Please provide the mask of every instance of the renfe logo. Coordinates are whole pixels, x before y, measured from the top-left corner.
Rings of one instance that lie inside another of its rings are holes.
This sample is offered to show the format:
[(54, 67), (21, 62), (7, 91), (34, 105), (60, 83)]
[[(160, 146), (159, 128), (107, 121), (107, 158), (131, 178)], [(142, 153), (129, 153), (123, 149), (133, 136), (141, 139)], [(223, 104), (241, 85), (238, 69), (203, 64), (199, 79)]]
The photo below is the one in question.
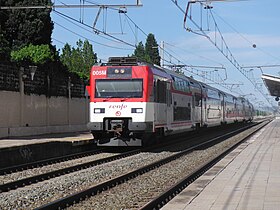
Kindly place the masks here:
[(120, 109), (121, 110), (127, 108), (127, 105), (122, 104), (120, 105), (111, 105), (110, 104), (109, 109)]
[(96, 76), (102, 75), (106, 75), (106, 70), (95, 70), (97, 71), (92, 71), (92, 75), (94, 76), (98, 75)]

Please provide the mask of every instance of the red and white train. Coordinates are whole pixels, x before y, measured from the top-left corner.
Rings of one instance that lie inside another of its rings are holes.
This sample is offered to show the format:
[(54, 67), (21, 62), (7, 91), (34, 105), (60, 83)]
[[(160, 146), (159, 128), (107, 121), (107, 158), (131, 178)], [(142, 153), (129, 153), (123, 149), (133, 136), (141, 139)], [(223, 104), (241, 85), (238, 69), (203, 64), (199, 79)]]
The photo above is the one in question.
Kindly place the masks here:
[(145, 63), (139, 63), (135, 58), (129, 57), (114, 57), (109, 59), (108, 63), (97, 66), (93, 66), (90, 75), (90, 84), (87, 88), (90, 95), (90, 120), (88, 126), (99, 145), (118, 146), (140, 146), (147, 143), (155, 136), (164, 136), (199, 128), (204, 127), (217, 126), (223, 124), (241, 121), (250, 121), (253, 119), (254, 111), (253, 105), (247, 100), (224, 92), (186, 76), (163, 68)]

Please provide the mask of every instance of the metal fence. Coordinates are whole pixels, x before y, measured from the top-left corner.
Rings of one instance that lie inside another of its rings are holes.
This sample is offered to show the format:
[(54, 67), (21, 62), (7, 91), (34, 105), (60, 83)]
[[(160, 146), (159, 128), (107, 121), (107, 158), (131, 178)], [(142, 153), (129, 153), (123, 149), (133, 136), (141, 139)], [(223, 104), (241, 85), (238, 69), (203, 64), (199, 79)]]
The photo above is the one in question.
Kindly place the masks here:
[(17, 68), (13, 65), (9, 65), (1, 63), (0, 64), (0, 90), (13, 91), (19, 92), (19, 74)]
[(41, 95), (45, 95), (49, 97), (54, 96), (74, 97), (79, 98), (85, 97), (85, 89), (86, 81), (81, 80), (77, 75), (69, 73), (63, 66), (54, 64), (47, 66), (39, 66), (32, 80), (29, 68), (21, 68), (13, 63), (0, 63), (0, 90), (20, 92), (20, 82), (22, 81), (23, 84), (24, 94), (28, 95), (32, 94)]

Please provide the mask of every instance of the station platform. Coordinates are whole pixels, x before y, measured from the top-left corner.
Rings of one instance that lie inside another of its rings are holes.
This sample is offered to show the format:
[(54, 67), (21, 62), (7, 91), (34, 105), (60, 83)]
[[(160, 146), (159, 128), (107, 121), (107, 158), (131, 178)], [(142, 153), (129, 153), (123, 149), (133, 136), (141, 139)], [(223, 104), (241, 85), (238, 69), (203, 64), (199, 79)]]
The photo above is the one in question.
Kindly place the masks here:
[(0, 139), (0, 149), (3, 148), (19, 146), (34, 144), (37, 144), (49, 142), (71, 142), (75, 144), (86, 143), (86, 141), (89, 141), (93, 139), (92, 134), (89, 132), (69, 132), (71, 133), (66, 133), (48, 134), (31, 136), (17, 137), (4, 138)]
[(243, 143), (214, 166), (202, 176), (195, 181), (163, 207), (162, 209), (167, 210), (173, 209), (180, 210), (199, 210), (203, 209), (206, 210), (245, 210), (249, 209), (260, 210), (280, 210), (280, 119), (275, 119)]
[(94, 145), (94, 141), (91, 132), (73, 132), (71, 133), (66, 133), (50, 134), (33, 136), (17, 137), (5, 139), (4, 138), (0, 139), (0, 169), (16, 165), (39, 161), (43, 159), (47, 159), (80, 152), (91, 149)]

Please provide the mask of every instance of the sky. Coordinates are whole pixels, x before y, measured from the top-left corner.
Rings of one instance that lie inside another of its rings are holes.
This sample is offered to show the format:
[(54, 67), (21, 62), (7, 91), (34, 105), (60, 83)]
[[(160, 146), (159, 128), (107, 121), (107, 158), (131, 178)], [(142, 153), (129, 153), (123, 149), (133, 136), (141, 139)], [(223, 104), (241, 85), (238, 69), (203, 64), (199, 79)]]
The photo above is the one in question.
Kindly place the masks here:
[[(177, 7), (172, 0), (141, 0), (142, 7), (110, 8), (100, 10), (100, 15), (98, 16), (99, 7), (93, 8), (56, 8), (52, 11), (51, 15), (54, 26), (52, 37), (53, 44), (60, 50), (67, 43), (74, 47), (79, 39), (83, 40), (88, 39), (100, 59), (105, 63), (109, 57), (118, 56), (125, 56), (133, 54), (136, 45), (141, 41), (145, 43), (147, 34), (152, 33), (161, 47), (159, 49), (165, 65), (179, 64), (186, 66), (185, 76), (192, 76), (196, 79), (207, 83), (226, 92), (231, 93), (236, 96), (243, 96), (250, 100), (257, 108), (272, 105), (276, 106), (277, 102), (269, 94), (261, 78), (262, 73), (279, 76), (280, 72), (280, 29), (279, 25), (280, 15), (279, 11), (280, 5), (280, 0), (243, 0), (213, 1), (209, 4), (212, 8), (210, 12), (198, 3), (193, 3), (188, 11), (186, 24), (184, 18), (188, 1), (178, 0)], [(138, 0), (88, 0), (59, 0), (53, 0), (54, 5), (80, 5), (81, 1), (85, 5), (135, 5)], [(235, 66), (231, 63), (228, 58), (234, 59)], [(96, 20), (95, 32), (92, 28)], [(217, 84), (226, 84), (226, 88)], [(247, 76), (253, 84), (246, 78)], [(246, 77), (240, 72), (244, 73)]]

